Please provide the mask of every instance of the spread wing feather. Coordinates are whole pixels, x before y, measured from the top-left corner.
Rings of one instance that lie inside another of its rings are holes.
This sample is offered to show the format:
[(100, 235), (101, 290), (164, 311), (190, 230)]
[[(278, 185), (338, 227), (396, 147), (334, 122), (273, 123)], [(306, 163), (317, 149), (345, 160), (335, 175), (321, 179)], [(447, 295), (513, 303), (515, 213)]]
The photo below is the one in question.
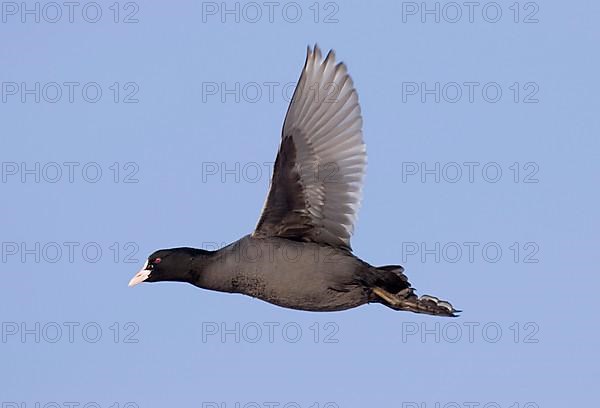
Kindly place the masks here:
[(350, 249), (350, 239), (360, 202), (362, 186), (366, 165), (366, 151), (362, 136), (362, 119), (356, 91), (343, 63), (335, 63), (335, 55), (331, 50), (323, 61), (320, 49), (315, 45), (314, 49), (308, 48), (306, 61), (284, 121), (281, 143), (275, 164), (270, 190), (254, 234), (256, 236), (274, 236), (333, 245)]

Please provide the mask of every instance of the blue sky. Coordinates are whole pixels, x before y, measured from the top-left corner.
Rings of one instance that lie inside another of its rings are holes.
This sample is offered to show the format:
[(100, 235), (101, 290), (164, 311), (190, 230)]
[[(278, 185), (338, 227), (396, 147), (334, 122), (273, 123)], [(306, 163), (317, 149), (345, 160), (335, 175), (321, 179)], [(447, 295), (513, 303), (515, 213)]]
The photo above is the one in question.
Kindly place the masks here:
[[(304, 2), (244, 3), (151, 1), (135, 3), (76, 3), (73, 7), (31, 2), (3, 2), (0, 23), (0, 82), (1, 188), (0, 397), (3, 406), (68, 406), (150, 408), (160, 406), (350, 408), (362, 406), (401, 407), (550, 407), (591, 405), (598, 375), (596, 288), (599, 283), (594, 255), (598, 246), (598, 84), (598, 4), (594, 2), (484, 2), (457, 8), (455, 3), (417, 2)], [(215, 248), (252, 231), (262, 207), (291, 89), (304, 62), (306, 46), (316, 42), (347, 63), (360, 97), (369, 160), (363, 202), (352, 243), (357, 255), (375, 265), (402, 263), (417, 291), (447, 298), (464, 313), (452, 320), (392, 311), (378, 304), (326, 315), (286, 310), (247, 297), (207, 292), (188, 285), (164, 283), (127, 288), (127, 282), (154, 249), (181, 246)]]

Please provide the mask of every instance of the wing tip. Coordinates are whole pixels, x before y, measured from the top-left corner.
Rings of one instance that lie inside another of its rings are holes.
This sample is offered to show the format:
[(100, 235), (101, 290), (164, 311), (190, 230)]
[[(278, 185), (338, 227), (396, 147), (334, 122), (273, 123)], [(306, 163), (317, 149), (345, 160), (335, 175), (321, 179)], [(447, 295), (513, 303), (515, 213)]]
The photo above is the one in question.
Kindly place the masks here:
[[(306, 57), (307, 61), (312, 59), (315, 63), (317, 62), (330, 63), (335, 62), (336, 58), (336, 53), (335, 49), (330, 49), (327, 53), (326, 57), (323, 60), (321, 48), (316, 41), (313, 46), (307, 44), (307, 53)], [(340, 61), (337, 65), (344, 64)]]

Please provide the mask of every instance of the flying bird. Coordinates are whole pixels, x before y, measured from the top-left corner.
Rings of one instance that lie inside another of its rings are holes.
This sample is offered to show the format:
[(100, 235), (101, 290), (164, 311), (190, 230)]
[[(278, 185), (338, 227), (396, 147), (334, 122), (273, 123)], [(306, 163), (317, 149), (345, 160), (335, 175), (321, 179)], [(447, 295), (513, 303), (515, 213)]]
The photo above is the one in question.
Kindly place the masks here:
[(368, 303), (380, 303), (392, 309), (444, 316), (456, 316), (457, 311), (450, 303), (428, 295), (416, 296), (401, 265), (373, 266), (353, 254), (350, 241), (359, 206), (366, 165), (366, 151), (362, 133), (362, 117), (357, 94), (344, 62), (336, 63), (333, 50), (323, 59), (319, 46), (308, 47), (306, 60), (286, 115), (269, 192), (254, 232), (219, 250), (211, 251), (186, 247), (158, 250), (150, 255), (142, 268), (129, 282), (129, 287), (144, 282), (173, 281), (190, 283), (201, 288), (223, 292), (245, 294), (282, 307), (310, 311), (338, 311), (352, 308)]

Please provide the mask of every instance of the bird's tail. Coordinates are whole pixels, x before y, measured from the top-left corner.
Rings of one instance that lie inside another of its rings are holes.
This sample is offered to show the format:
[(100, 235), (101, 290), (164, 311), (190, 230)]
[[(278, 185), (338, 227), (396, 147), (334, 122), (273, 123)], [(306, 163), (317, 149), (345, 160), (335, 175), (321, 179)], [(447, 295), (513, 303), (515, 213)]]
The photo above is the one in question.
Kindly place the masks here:
[(395, 310), (402, 310), (433, 315), (455, 317), (458, 312), (448, 301), (441, 300), (436, 297), (427, 295), (418, 296), (414, 294), (414, 288), (412, 288), (404, 272), (404, 268), (399, 265), (389, 265), (375, 268), (375, 273), (378, 275), (371, 289), (376, 296), (378, 301)]

